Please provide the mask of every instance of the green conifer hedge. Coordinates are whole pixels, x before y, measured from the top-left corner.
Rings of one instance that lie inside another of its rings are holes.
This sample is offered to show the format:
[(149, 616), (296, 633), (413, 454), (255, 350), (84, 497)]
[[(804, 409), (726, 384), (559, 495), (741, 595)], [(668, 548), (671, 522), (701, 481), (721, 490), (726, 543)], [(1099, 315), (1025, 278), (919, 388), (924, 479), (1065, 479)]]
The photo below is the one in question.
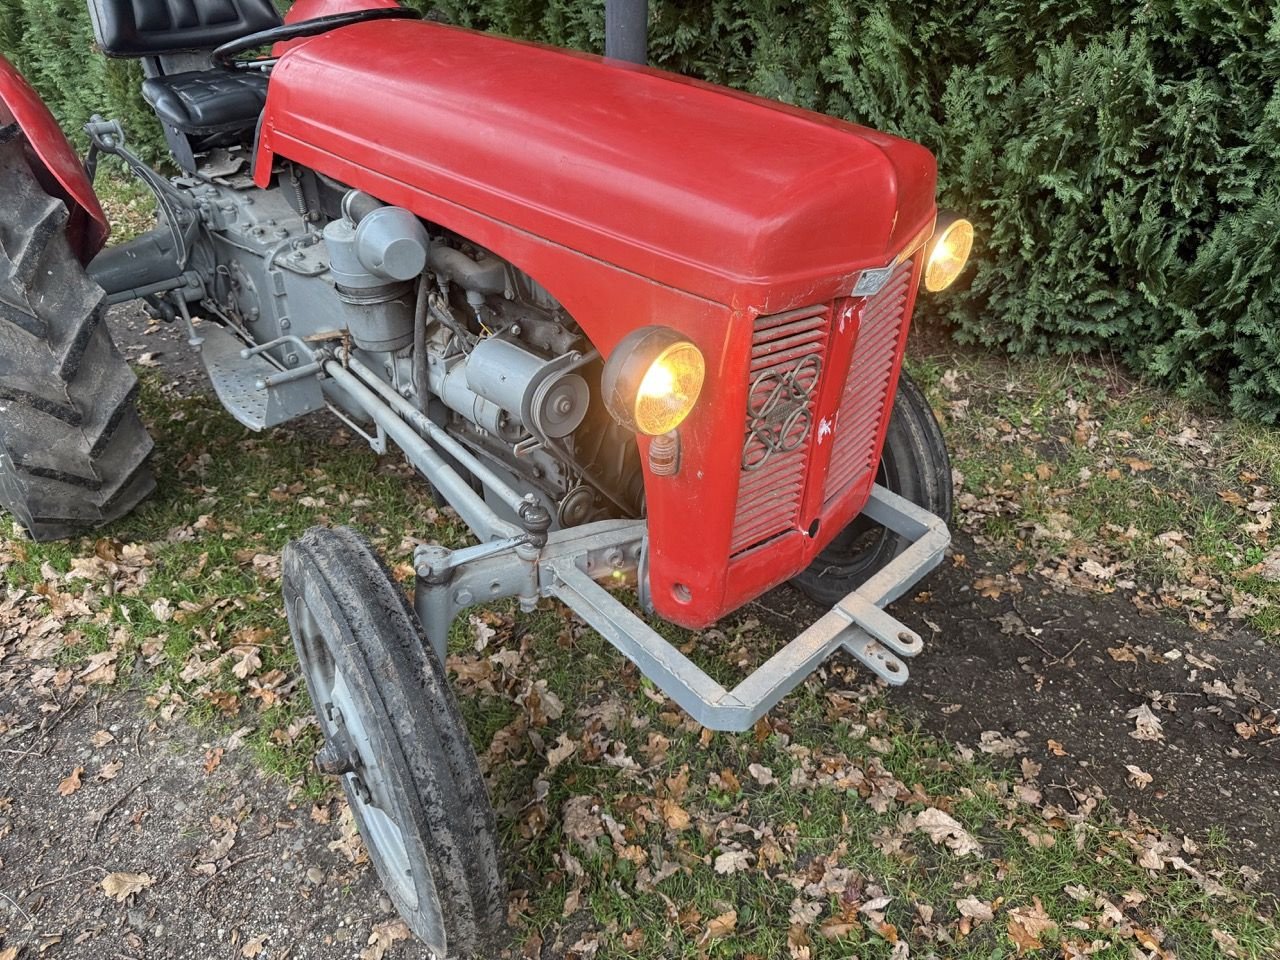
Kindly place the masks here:
[[(958, 339), (1030, 354), (1096, 350), (1119, 356), (1137, 371), (1185, 389), (1222, 394), (1239, 414), (1280, 423), (1280, 3), (1275, 0), (1078, 0), (1074, 3), (826, 0), (652, 0), (651, 58), (657, 65), (844, 117), (921, 141), (939, 155), (942, 204), (967, 213), (979, 229), (975, 268), (954, 292), (932, 299), (928, 308), (951, 323)], [(0, 42), (71, 124), (105, 104), (156, 144), (154, 127), (142, 127), (132, 72), (106, 67), (93, 55), (82, 0), (10, 0), (0, 12)], [(462, 25), (596, 51), (603, 46), (603, 0), (413, 0), (419, 6), (434, 6)]]

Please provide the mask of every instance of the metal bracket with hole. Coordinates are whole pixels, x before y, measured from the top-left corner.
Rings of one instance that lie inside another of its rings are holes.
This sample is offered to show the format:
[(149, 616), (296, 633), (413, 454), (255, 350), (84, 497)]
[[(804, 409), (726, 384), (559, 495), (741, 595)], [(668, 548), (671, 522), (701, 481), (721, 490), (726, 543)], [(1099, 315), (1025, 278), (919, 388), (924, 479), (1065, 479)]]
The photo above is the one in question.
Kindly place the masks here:
[(547, 595), (561, 600), (628, 658), (667, 695), (703, 725), (713, 730), (745, 731), (838, 649), (843, 649), (886, 682), (898, 686), (909, 678), (903, 658), (916, 655), (924, 648), (921, 636), (883, 610), (941, 562), (951, 538), (944, 520), (877, 484), (863, 513), (910, 541), (910, 546), (730, 690), (719, 684), (601, 585), (634, 582), (645, 539), (645, 521), (609, 520), (552, 532), (541, 550), (515, 540), (457, 552), (434, 546), (421, 546), (415, 555), (416, 581), (415, 606), (431, 643), (443, 657), (451, 624), (463, 608), (505, 597), (517, 597), (527, 610)]

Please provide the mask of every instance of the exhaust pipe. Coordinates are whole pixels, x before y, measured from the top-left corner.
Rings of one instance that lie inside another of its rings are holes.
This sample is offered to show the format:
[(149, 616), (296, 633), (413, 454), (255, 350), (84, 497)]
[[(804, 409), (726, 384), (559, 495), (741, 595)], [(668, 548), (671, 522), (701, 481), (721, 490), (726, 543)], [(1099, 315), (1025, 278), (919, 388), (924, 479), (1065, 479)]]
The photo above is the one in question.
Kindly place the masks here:
[(643, 65), (647, 63), (648, 0), (606, 0), (606, 34), (605, 57)]

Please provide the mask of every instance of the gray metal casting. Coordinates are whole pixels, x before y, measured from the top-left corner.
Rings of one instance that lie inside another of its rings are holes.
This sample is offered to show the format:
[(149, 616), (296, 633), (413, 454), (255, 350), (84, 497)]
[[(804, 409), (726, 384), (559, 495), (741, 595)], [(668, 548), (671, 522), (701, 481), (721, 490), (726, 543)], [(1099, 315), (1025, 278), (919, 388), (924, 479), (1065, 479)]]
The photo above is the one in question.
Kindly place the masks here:
[(411, 463), (420, 470), (463, 519), (481, 541), (522, 537), (525, 531), (498, 516), (473, 489), (408, 422), (403, 419), (372, 389), (337, 360), (326, 360), (323, 365), (324, 373), (334, 380), (348, 395), (402, 450)]
[(542, 597), (557, 597), (635, 664), (654, 683), (701, 724), (714, 730), (745, 731), (838, 649), (843, 649), (890, 684), (905, 683), (909, 673), (900, 656), (913, 656), (923, 648), (922, 638), (882, 609), (940, 564), (951, 539), (945, 521), (877, 484), (864, 513), (913, 543), (901, 554), (728, 691), (612, 595), (599, 581), (633, 582), (647, 533), (643, 521), (607, 520), (552, 533), (541, 551), (518, 539), (507, 546), (493, 544), (453, 551), (435, 546), (420, 547), (414, 556), (418, 579), (414, 604), (430, 641), (442, 656), (446, 649), (449, 629), (459, 612), (473, 605), (513, 596), (528, 610)]
[(396, 393), (389, 385), (358, 359), (342, 348), (336, 351), (337, 359), (376, 393), (397, 414), (410, 422), (421, 433), (469, 471), (484, 488), (517, 514), (529, 501), (527, 496), (516, 491), (497, 474), (440, 426), (432, 421), (405, 399)]

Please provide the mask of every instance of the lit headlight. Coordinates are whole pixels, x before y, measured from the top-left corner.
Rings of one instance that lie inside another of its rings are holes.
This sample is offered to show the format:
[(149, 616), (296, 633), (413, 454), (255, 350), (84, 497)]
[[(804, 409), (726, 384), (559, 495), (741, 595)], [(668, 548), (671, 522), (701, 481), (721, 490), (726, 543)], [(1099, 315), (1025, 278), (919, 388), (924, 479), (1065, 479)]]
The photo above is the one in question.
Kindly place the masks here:
[(622, 425), (648, 435), (657, 436), (674, 430), (688, 416), (697, 400), (705, 378), (705, 361), (697, 347), (669, 328), (650, 326), (633, 331), (619, 343), (606, 362), (601, 382), (605, 403), (611, 415)]
[(924, 285), (929, 292), (941, 291), (951, 285), (963, 269), (969, 257), (974, 237), (974, 228), (970, 221), (951, 214), (940, 214), (933, 237), (929, 244), (924, 274)]

